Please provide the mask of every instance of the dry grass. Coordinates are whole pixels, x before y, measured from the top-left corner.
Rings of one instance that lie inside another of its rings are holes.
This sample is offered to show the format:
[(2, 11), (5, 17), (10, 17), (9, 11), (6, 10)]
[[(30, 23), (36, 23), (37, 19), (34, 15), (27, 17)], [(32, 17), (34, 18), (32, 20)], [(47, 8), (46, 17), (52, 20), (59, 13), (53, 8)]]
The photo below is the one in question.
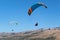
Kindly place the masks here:
[(53, 29), (49, 29), (51, 30), (42, 30), (44, 31), (39, 30), (31, 31), (20, 33), (10, 34), (12, 33), (5, 33), (4, 35), (0, 33), (0, 40), (60, 40), (60, 30), (58, 29), (53, 30), (55, 29)]

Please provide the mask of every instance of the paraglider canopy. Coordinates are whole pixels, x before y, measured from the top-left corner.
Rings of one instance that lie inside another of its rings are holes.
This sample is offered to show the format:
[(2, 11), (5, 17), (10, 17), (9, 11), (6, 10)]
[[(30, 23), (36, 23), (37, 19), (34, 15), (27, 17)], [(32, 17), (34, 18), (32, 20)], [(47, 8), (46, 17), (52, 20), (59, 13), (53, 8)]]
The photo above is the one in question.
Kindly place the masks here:
[(28, 15), (30, 16), (35, 9), (41, 6), (45, 7), (46, 8), (48, 7), (44, 4), (45, 3), (39, 2), (35, 4), (30, 7), (28, 11)]
[(17, 21), (10, 21), (9, 24), (10, 26), (14, 26), (15, 24), (15, 26), (19, 24), (19, 22)]

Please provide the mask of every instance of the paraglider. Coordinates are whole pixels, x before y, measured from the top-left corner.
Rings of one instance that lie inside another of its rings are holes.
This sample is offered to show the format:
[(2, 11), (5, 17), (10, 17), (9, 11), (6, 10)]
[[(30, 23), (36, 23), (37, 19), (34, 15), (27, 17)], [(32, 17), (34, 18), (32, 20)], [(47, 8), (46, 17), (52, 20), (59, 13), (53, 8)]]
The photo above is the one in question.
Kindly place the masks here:
[(11, 31), (13, 32), (15, 30), (12, 29)]
[(17, 21), (10, 21), (9, 24), (11, 27), (12, 28), (14, 28), (10, 30), (13, 32), (15, 27), (18, 26), (19, 22)]
[(37, 26), (38, 26), (38, 22), (34, 25)]
[(41, 6), (45, 7), (46, 9), (47, 7), (44, 3), (40, 2), (37, 3), (31, 6), (31, 8), (29, 8), (28, 13), (29, 17), (35, 9)]
[(10, 34), (15, 35), (14, 31), (13, 33), (14, 29), (12, 29), (12, 33)]
[[(30, 7), (28, 11), (28, 15), (30, 16), (35, 9), (41, 6), (45, 7), (46, 9), (47, 7), (44, 3), (40, 2), (39, 2), (35, 4)], [(37, 26), (38, 26), (38, 22), (34, 25)]]

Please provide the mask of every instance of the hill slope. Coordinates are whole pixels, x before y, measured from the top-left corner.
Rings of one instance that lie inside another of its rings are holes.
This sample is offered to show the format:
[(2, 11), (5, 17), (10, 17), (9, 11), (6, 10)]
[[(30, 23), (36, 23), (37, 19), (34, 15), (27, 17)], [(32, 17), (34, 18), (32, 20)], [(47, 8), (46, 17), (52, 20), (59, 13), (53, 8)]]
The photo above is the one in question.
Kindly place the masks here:
[(51, 29), (49, 30), (38, 30), (25, 32), (15, 33), (0, 33), (0, 40), (60, 40), (60, 30), (58, 29)]

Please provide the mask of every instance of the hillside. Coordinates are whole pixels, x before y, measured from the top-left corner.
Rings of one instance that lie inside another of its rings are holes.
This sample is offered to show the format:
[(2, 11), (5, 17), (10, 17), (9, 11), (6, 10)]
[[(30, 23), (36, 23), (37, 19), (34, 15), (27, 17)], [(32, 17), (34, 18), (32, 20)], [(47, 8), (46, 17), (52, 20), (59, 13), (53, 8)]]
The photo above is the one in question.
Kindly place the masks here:
[(15, 33), (0, 33), (0, 40), (60, 40), (60, 29), (55, 28), (57, 29), (52, 29), (40, 30), (29, 31), (25, 32)]

